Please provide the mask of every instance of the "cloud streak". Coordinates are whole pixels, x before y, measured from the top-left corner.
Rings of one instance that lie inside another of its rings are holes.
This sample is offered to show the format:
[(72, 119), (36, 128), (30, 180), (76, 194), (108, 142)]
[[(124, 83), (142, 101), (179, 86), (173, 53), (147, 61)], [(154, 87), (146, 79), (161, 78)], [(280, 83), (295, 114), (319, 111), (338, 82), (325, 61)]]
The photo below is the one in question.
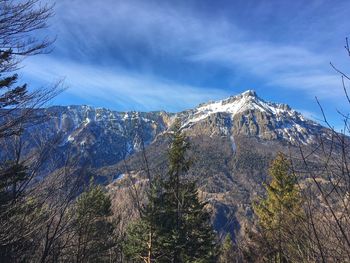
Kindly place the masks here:
[(325, 96), (336, 96), (343, 95), (342, 91), (335, 92), (335, 88), (339, 86), (339, 75), (335, 74), (328, 65), (328, 60), (324, 57), (311, 52), (304, 48), (288, 46), (278, 46), (267, 43), (258, 43), (238, 43), (209, 49), (193, 56), (189, 57), (189, 60), (201, 63), (215, 63), (230, 68), (240, 68), (242, 72), (248, 72), (263, 79), (267, 86), (277, 86), (283, 88), (305, 91), (312, 95)]
[[(315, 43), (343, 34), (348, 20), (346, 12), (341, 12), (350, 6), (341, 0), (335, 8), (330, 8), (326, 1), (310, 1), (308, 6), (304, 1), (296, 1), (295, 6), (287, 5), (276, 5), (280, 1), (249, 6), (241, 4), (222, 6), (221, 9), (238, 10), (234, 14), (244, 13), (246, 17), (238, 17), (222, 11), (213, 16), (210, 11), (214, 8), (207, 6), (207, 13), (198, 7), (200, 2), (165, 1), (109, 0), (99, 1), (85, 0), (60, 0), (56, 7), (57, 14), (52, 23), (52, 32), (58, 35), (55, 52), (47, 59), (34, 59), (28, 61), (25, 75), (31, 78), (43, 80), (57, 76), (65, 76), (70, 87), (69, 92), (75, 96), (89, 98), (98, 97), (102, 100), (117, 102), (137, 108), (150, 109), (163, 108), (175, 110), (193, 106), (202, 100), (213, 99), (228, 95), (226, 88), (221, 85), (205, 85), (205, 75), (209, 73), (202, 69), (209, 65), (217, 71), (225, 71), (227, 80), (236, 75), (245, 75), (266, 89), (283, 89), (287, 91), (294, 90), (307, 95), (338, 98), (342, 95), (339, 79), (328, 65), (329, 60), (336, 55), (331, 48)], [(321, 38), (312, 29), (320, 30), (321, 26), (329, 28), (333, 26), (337, 29)], [(296, 32), (305, 32), (300, 41), (295, 41)], [(315, 14), (315, 20), (309, 23), (308, 16)], [(280, 22), (282, 26), (276, 27), (275, 22)], [(197, 84), (193, 84), (193, 79), (198, 79)], [(111, 93), (115, 94), (116, 99), (112, 99)], [(266, 23), (270, 18), (274, 23)], [(339, 62), (342, 66), (344, 61), (340, 59)], [(262, 41), (261, 35), (266, 35)], [(297, 15), (292, 14), (297, 11)]]
[[(65, 85), (68, 86), (67, 93), (74, 96), (83, 98), (93, 103), (94, 100), (105, 101), (110, 105), (116, 109), (131, 110), (143, 110), (147, 111), (164, 109), (164, 105), (168, 105), (166, 110), (175, 111), (181, 108), (189, 108), (204, 101), (215, 98), (218, 99), (229, 95), (220, 89), (210, 88), (205, 88), (206, 92), (202, 93), (203, 87), (199, 87), (187, 85), (183, 85), (149, 75), (127, 72), (120, 69), (111, 71), (107, 68), (92, 66), (84, 66), (67, 61), (59, 61), (46, 58), (42, 58), (35, 61), (28, 62), (22, 73), (28, 78), (40, 78), (42, 82), (59, 77), (65, 78)], [(44, 70), (43, 67), (37, 65), (51, 65)], [(57, 77), (58, 72), (63, 75)]]

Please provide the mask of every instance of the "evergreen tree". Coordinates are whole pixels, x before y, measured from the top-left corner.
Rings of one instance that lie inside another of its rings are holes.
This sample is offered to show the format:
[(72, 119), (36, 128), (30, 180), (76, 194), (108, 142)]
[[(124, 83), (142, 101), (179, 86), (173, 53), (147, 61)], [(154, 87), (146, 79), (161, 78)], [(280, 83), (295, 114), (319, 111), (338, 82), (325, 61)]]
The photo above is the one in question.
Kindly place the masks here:
[[(28, 91), (27, 84), (18, 84), (18, 74), (13, 73), (20, 68), (20, 62), (26, 57), (42, 53), (48, 52), (48, 48), (52, 42), (46, 37), (38, 38), (40, 30), (47, 27), (47, 21), (53, 14), (52, 6), (46, 5), (37, 0), (26, 0), (20, 1), (0, 0), (0, 97), (0, 110), (5, 109), (10, 110), (1, 112), (0, 129), (0, 138), (8, 137), (20, 134), (25, 124), (29, 124), (38, 118), (32, 115), (33, 108), (40, 107), (51, 98), (55, 92), (51, 92), (47, 89), (43, 89), (32, 92)], [(13, 109), (21, 109), (12, 115)]]
[(21, 192), (21, 184), (27, 180), (29, 176), (27, 172), (27, 167), (20, 163), (16, 161), (6, 161), (0, 168), (0, 212), (11, 204), (15, 202), (20, 196)]
[(0, 178), (0, 224), (1, 228), (0, 239), (1, 240), (0, 247), (0, 258), (9, 262), (14, 261), (19, 254), (23, 254), (25, 250), (25, 244), (28, 240), (24, 237), (27, 233), (24, 228), (26, 222), (20, 219), (25, 217), (29, 211), (27, 209), (24, 201), (19, 191), (19, 186), (25, 179), (28, 175), (26, 169), (26, 167), (18, 163), (11, 162), (7, 162), (1, 167)]
[(177, 194), (176, 191), (177, 189), (170, 186), (165, 191), (164, 205), (165, 211), (161, 218), (160, 236), (162, 236), (161, 249), (167, 257), (163, 262), (215, 262), (217, 254), (214, 232), (210, 223), (210, 215), (205, 209), (205, 203), (199, 201), (195, 182), (185, 182), (180, 185)]
[[(169, 169), (166, 178), (154, 180), (149, 197), (149, 202), (139, 221), (129, 229), (126, 249), (130, 258), (143, 260), (146, 262), (172, 262), (176, 263), (187, 262), (216, 262), (217, 253), (216, 238), (210, 222), (210, 216), (205, 207), (205, 203), (200, 201), (198, 197), (198, 191), (195, 182), (186, 177), (191, 161), (186, 157), (186, 152), (189, 146), (185, 136), (181, 131), (179, 122), (176, 122), (172, 135), (172, 141), (169, 153)], [(152, 251), (149, 250), (151, 242), (152, 240)], [(146, 257), (151, 253), (153, 257)]]
[(269, 254), (266, 261), (273, 262), (290, 262), (300, 253), (299, 248), (303, 246), (302, 242), (303, 236), (300, 230), (300, 222), (302, 222), (303, 214), (301, 197), (296, 184), (296, 177), (291, 169), (291, 165), (284, 154), (279, 153), (273, 162), (269, 170), (269, 174), (272, 178), (271, 183), (265, 185), (267, 193), (266, 198), (262, 199), (258, 203), (254, 205), (254, 210), (259, 220), (259, 225), (263, 234), (266, 245), (270, 246)]
[(114, 227), (109, 218), (111, 215), (111, 201), (108, 195), (104, 191), (101, 186), (94, 186), (91, 182), (88, 190), (80, 195), (76, 203), (76, 207), (75, 211), (76, 220), (75, 224), (76, 238), (73, 246), (75, 250), (74, 253), (74, 262), (109, 262), (109, 250), (114, 246), (113, 233)]
[(161, 189), (159, 184), (162, 180), (160, 178), (156, 178), (152, 183), (147, 194), (148, 198), (148, 204), (141, 210), (141, 219), (128, 226), (126, 241), (124, 243), (123, 251), (126, 256), (131, 259), (136, 260), (136, 262), (142, 261), (148, 263), (157, 262), (158, 257), (159, 258), (163, 256), (160, 250), (160, 244), (161, 238), (159, 235), (159, 226), (161, 218), (162, 199), (160, 196)]
[[(0, 112), (0, 139), (4, 144), (15, 143), (16, 138), (21, 135), (26, 126), (42, 121), (43, 117), (35, 116), (34, 109), (42, 106), (56, 94), (55, 88), (49, 89), (43, 88), (29, 91), (26, 84), (18, 84), (19, 78), (16, 71), (21, 68), (20, 62), (26, 57), (46, 52), (52, 42), (39, 31), (47, 27), (47, 21), (53, 14), (52, 6), (46, 5), (38, 0), (24, 0), (20, 1), (0, 0)], [(14, 158), (9, 154), (4, 157), (13, 159), (7, 162), (2, 161), (0, 165), (0, 262), (23, 262), (26, 254), (30, 250), (34, 251), (32, 242), (34, 233), (39, 227), (34, 203), (36, 202), (27, 189), (32, 186), (33, 173), (24, 165), (20, 163), (21, 151), (19, 151)], [(2, 151), (6, 152), (6, 147), (2, 147)]]

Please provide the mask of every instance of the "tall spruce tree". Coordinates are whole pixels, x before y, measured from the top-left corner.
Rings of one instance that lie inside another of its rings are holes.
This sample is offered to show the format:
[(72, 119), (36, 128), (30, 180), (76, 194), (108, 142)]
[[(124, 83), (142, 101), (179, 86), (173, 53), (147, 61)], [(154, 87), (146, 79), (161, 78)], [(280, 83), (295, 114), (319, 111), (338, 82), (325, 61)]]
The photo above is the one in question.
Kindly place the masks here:
[(154, 178), (151, 183), (148, 193), (147, 192), (148, 201), (147, 205), (140, 211), (141, 217), (139, 220), (129, 225), (127, 231), (127, 237), (124, 243), (123, 251), (127, 258), (131, 259), (137, 262), (141, 261), (147, 263), (157, 262), (163, 255), (160, 249), (161, 236), (159, 234), (159, 226), (161, 219), (162, 210), (160, 209), (163, 207), (161, 195), (162, 190), (160, 184), (162, 179), (158, 178)]
[(76, 233), (74, 243), (74, 247), (71, 260), (75, 262), (109, 262), (110, 258), (110, 249), (115, 245), (113, 235), (114, 226), (110, 219), (111, 213), (111, 201), (108, 195), (104, 191), (101, 186), (94, 186), (91, 181), (89, 190), (80, 195), (76, 202), (75, 217), (76, 217), (75, 222), (74, 229)]
[[(191, 162), (186, 155), (189, 145), (184, 134), (181, 131), (180, 122), (176, 121), (173, 131), (171, 134), (172, 138), (171, 146), (168, 154), (169, 158), (169, 168), (166, 178), (154, 180), (148, 205), (142, 215), (140, 221), (131, 227), (128, 233), (128, 240), (126, 243), (127, 252), (130, 257), (136, 260), (147, 262), (199, 263), (216, 262), (218, 252), (217, 250), (216, 237), (210, 222), (210, 216), (205, 207), (206, 203), (200, 201), (198, 197), (198, 191), (195, 182), (187, 177), (188, 170), (190, 166)], [(147, 261), (147, 253), (150, 253), (150, 240), (152, 240), (152, 257), (151, 261)]]
[(291, 163), (284, 154), (278, 153), (269, 170), (269, 174), (272, 179), (270, 183), (265, 185), (267, 196), (254, 205), (254, 212), (258, 217), (258, 221), (264, 238), (263, 245), (269, 246), (269, 252), (266, 258), (266, 262), (297, 262), (292, 259), (297, 258), (299, 253), (303, 253), (301, 247), (303, 247), (303, 235), (300, 229), (302, 220), (304, 216), (302, 208), (302, 201), (301, 196), (296, 184), (296, 177), (291, 168)]

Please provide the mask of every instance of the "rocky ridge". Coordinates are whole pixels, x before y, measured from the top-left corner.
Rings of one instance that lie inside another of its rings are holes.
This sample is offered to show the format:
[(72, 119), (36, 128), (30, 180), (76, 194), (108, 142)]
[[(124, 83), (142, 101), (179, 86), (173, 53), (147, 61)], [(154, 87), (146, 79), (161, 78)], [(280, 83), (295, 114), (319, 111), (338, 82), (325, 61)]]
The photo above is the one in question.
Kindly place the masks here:
[[(89, 167), (89, 171), (98, 178), (97, 182), (107, 185), (113, 197), (113, 204), (116, 209), (121, 205), (127, 214), (136, 214), (131, 212), (126, 193), (130, 182), (142, 185), (146, 182), (144, 162), (141, 152), (145, 150), (152, 174), (164, 173), (167, 169), (167, 153), (169, 142), (167, 134), (175, 119), (179, 118), (183, 129), (192, 144), (190, 154), (194, 161), (189, 174), (197, 180), (200, 193), (203, 199), (208, 201), (214, 210), (213, 223), (218, 231), (224, 233), (229, 231), (239, 236), (245, 223), (252, 217), (251, 202), (262, 189), (262, 182), (266, 180), (269, 163), (278, 151), (297, 151), (299, 146), (310, 147), (317, 143), (320, 137), (327, 138), (331, 136), (330, 131), (319, 124), (306, 118), (300, 113), (292, 109), (288, 105), (266, 102), (253, 91), (249, 90), (241, 94), (217, 101), (205, 103), (194, 108), (174, 114), (162, 111), (154, 112), (118, 112), (102, 108), (95, 108), (88, 106), (57, 106), (38, 110), (37, 114), (49, 116), (48, 121), (30, 129), (24, 135), (28, 152), (35, 146), (36, 136), (46, 139), (59, 138), (54, 148), (56, 169), (60, 168), (69, 156), (77, 156), (81, 167)], [(0, 151), (0, 158), (4, 159), (10, 156), (6, 151)]]

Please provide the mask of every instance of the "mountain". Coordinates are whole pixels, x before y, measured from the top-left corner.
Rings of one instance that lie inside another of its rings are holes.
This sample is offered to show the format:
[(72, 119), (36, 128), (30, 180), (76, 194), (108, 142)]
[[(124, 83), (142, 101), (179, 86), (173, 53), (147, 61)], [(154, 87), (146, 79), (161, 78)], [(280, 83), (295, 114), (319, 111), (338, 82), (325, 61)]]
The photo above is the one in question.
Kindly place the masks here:
[(309, 144), (315, 142), (315, 135), (318, 135), (322, 129), (320, 125), (304, 117), (298, 112), (291, 109), (287, 104), (279, 104), (267, 102), (258, 97), (255, 91), (249, 90), (241, 94), (220, 101), (203, 104), (193, 110), (186, 111), (179, 114), (183, 121), (183, 129), (196, 130), (193, 128), (204, 123), (203, 122), (216, 123), (211, 126), (219, 128), (222, 135), (226, 135), (230, 133), (233, 136), (241, 135), (250, 136), (255, 136), (262, 139), (269, 140), (281, 140), (286, 141), (294, 145), (305, 144)]
[[(139, 112), (117, 112), (102, 108), (95, 108), (88, 106), (55, 106), (36, 110), (35, 115), (46, 120), (36, 125), (31, 126), (24, 130), (23, 141), (25, 141), (23, 152), (27, 155), (42, 142), (51, 141), (56, 141), (50, 146), (54, 148), (51, 153), (55, 155), (56, 168), (63, 166), (68, 156), (78, 156), (80, 166), (84, 166), (96, 168), (117, 163), (130, 155), (141, 150), (143, 144), (147, 145), (151, 143), (157, 135), (167, 129), (172, 115), (164, 112), (151, 112), (147, 113)], [(0, 159), (12, 158), (12, 152), (5, 151), (0, 151)]]
[[(223, 100), (202, 104), (195, 108), (174, 114), (162, 111), (154, 112), (117, 112), (102, 108), (94, 108), (87, 106), (58, 106), (37, 110), (36, 114), (48, 116), (48, 120), (27, 130), (24, 135), (26, 143), (25, 153), (29, 154), (36, 146), (37, 138), (57, 141), (52, 150), (55, 156), (55, 169), (59, 169), (70, 156), (76, 156), (81, 167), (88, 167), (90, 172), (96, 175), (97, 181), (106, 185), (113, 196), (114, 210), (131, 216), (133, 205), (129, 197), (131, 184), (145, 187), (147, 180), (145, 167), (149, 167), (151, 175), (165, 174), (167, 167), (167, 152), (169, 144), (169, 131), (175, 119), (179, 117), (183, 130), (189, 139), (192, 146), (190, 152), (193, 163), (189, 175), (197, 180), (201, 197), (208, 201), (214, 213), (213, 220), (215, 228), (222, 233), (229, 231), (239, 236), (252, 218), (251, 204), (262, 190), (262, 182), (266, 180), (269, 164), (278, 151), (291, 153), (299, 151), (299, 147), (311, 148), (322, 138), (326, 140), (331, 137), (331, 132), (319, 124), (306, 118), (300, 113), (283, 104), (278, 104), (264, 101), (254, 91), (250, 90)], [(3, 150), (0, 154), (1, 159), (9, 158), (10, 154)], [(50, 170), (43, 169), (43, 176)]]
[[(188, 176), (196, 178), (202, 198), (208, 201), (213, 212), (213, 220), (215, 228), (222, 233), (229, 232), (238, 236), (244, 234), (244, 228), (250, 224), (253, 219), (252, 203), (262, 191), (262, 184), (267, 178), (267, 173), (269, 165), (278, 151), (296, 155), (299, 151), (299, 147), (311, 151), (321, 139), (326, 140), (331, 139), (331, 132), (319, 124), (306, 118), (300, 113), (292, 109), (287, 105), (267, 102), (262, 99), (253, 91), (248, 91), (241, 94), (219, 101), (202, 104), (193, 109), (178, 113), (169, 119), (180, 118), (183, 131), (188, 135), (191, 144), (190, 156), (194, 161)], [(129, 189), (136, 185), (142, 188), (148, 180), (144, 170), (147, 165), (152, 175), (164, 174), (167, 169), (167, 152), (169, 144), (168, 133), (172, 123), (170, 120), (168, 128), (158, 134), (146, 149), (147, 164), (145, 163), (143, 154), (136, 153), (116, 165), (100, 168), (95, 173), (111, 178), (112, 182), (108, 187), (114, 196), (116, 211), (125, 210), (125, 217), (130, 211), (132, 200), (125, 200)], [(125, 205), (124, 201), (130, 204)]]

